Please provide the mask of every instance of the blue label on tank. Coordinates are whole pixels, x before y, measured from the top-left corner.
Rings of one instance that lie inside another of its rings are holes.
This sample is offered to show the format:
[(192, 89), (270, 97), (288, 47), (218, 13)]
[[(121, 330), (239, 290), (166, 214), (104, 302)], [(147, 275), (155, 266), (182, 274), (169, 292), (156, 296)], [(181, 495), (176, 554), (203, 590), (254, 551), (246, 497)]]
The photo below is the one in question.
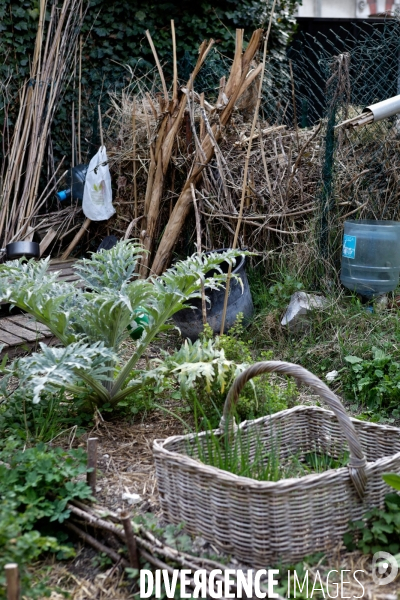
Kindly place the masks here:
[(356, 258), (355, 257), (356, 245), (356, 237), (345, 234), (343, 240), (343, 246), (342, 255), (347, 258), (352, 259)]

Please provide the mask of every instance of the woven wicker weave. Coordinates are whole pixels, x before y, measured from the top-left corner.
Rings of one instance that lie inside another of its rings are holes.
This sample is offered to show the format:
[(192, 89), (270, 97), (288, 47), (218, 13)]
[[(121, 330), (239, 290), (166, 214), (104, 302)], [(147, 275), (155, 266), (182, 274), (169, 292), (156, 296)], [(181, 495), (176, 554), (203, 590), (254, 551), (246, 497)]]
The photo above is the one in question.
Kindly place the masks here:
[[(241, 436), (248, 439), (251, 449), (261, 438), (267, 453), (271, 448), (271, 440), (279, 439), (279, 454), (281, 461), (293, 454), (300, 455), (315, 451), (338, 457), (346, 450), (351, 450), (348, 466), (302, 477), (266, 482), (238, 476), (202, 463), (187, 455), (197, 456), (199, 442), (206, 448), (206, 433), (171, 437), (165, 440), (156, 440), (153, 446), (161, 505), (166, 519), (174, 523), (185, 522), (187, 530), (200, 535), (240, 560), (258, 569), (283, 560), (287, 565), (318, 551), (330, 552), (340, 542), (350, 520), (359, 519), (370, 506), (383, 506), (385, 495), (392, 490), (383, 481), (381, 475), (386, 472), (400, 473), (400, 429), (351, 419), (347, 416), (339, 399), (322, 381), (302, 367), (287, 362), (259, 362), (245, 370), (235, 381), (227, 397), (224, 410), (224, 418), (226, 423), (242, 388), (249, 379), (262, 373), (273, 371), (294, 376), (308, 385), (325, 400), (333, 412), (314, 406), (301, 406), (240, 424)], [(221, 426), (213, 435), (223, 435), (226, 430)]]

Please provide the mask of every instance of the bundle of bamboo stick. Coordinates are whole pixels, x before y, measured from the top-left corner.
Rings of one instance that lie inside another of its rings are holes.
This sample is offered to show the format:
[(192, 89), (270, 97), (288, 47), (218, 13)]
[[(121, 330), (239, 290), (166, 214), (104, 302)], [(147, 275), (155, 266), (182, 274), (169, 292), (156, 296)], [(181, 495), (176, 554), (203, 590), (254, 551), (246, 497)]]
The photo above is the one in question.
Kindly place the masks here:
[[(176, 54), (175, 29), (172, 21), (172, 34), (174, 65), (172, 100), (169, 96), (162, 69), (149, 31), (147, 35), (162, 82), (163, 94), (159, 109), (158, 129), (150, 148), (150, 160), (142, 226), (142, 241), (147, 252), (143, 257), (141, 268), (141, 276), (147, 276), (154, 245), (154, 241), (166, 176), (176, 142), (176, 137), (182, 126), (186, 108), (188, 113), (194, 142), (194, 152), (193, 161), (185, 183), (168, 221), (162, 238), (153, 261), (150, 272), (159, 274), (168, 266), (173, 249), (192, 204), (192, 186), (196, 186), (201, 179), (203, 170), (213, 157), (225, 126), (229, 121), (237, 101), (261, 72), (261, 64), (251, 71), (250, 67), (262, 40), (263, 30), (259, 29), (254, 32), (243, 53), (243, 30), (237, 30), (235, 55), (228, 80), (222, 79), (219, 97), (215, 106), (206, 103), (203, 94), (200, 98), (194, 91), (193, 83), (215, 41), (204, 42), (200, 45), (198, 60), (187, 84), (178, 91), (178, 75), (176, 65)], [(196, 132), (193, 108), (195, 102), (200, 103), (203, 123), (201, 140)], [(212, 123), (207, 116), (206, 108), (212, 116)]]
[[(33, 57), (31, 61), (30, 78), (25, 82), (19, 93), (19, 110), (10, 144), (5, 158), (7, 164), (0, 194), (0, 233), (2, 246), (16, 238), (25, 239), (29, 238), (31, 220), (48, 196), (38, 198), (38, 193), (41, 169), (48, 144), (51, 124), (61, 95), (67, 85), (70, 76), (83, 17), (83, 0), (51, 0), (51, 5), (47, 7), (47, 0), (40, 0), (39, 21)], [(52, 181), (52, 190), (56, 182)]]

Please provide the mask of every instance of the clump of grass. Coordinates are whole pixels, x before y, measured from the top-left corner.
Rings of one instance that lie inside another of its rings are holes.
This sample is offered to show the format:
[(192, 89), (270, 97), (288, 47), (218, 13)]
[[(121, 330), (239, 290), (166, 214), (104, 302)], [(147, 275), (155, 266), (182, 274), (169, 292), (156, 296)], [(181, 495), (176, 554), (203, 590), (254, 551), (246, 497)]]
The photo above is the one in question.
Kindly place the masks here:
[[(352, 355), (368, 360), (374, 346), (391, 354), (394, 360), (400, 360), (400, 322), (398, 309), (384, 310), (375, 309), (373, 313), (366, 311), (364, 306), (355, 295), (348, 295), (337, 288), (332, 289), (330, 294), (324, 292), (329, 302), (323, 310), (315, 311), (310, 320), (310, 326), (306, 331), (294, 333), (279, 324), (288, 304), (287, 297), (281, 297), (281, 302), (277, 304), (268, 300), (270, 284), (276, 283), (279, 274), (267, 277), (263, 270), (256, 270), (249, 278), (255, 306), (259, 308), (251, 325), (244, 334), (252, 343), (252, 347), (255, 353), (260, 349), (272, 349), (274, 359), (292, 362), (302, 365), (319, 376), (333, 370), (340, 370), (346, 366), (345, 356)], [(282, 273), (282, 284), (286, 281), (293, 283), (293, 279), (288, 279), (287, 273)], [(300, 281), (305, 291), (312, 291), (307, 286), (307, 281)], [(393, 295), (400, 293), (398, 289)]]
[(209, 430), (200, 437), (196, 437), (195, 445), (190, 447), (188, 453), (195, 457), (203, 463), (237, 475), (263, 481), (270, 481), (275, 482), (282, 479), (297, 478), (314, 473), (321, 473), (331, 469), (347, 466), (349, 456), (347, 452), (342, 453), (336, 458), (327, 453), (322, 453), (315, 450), (304, 453), (300, 451), (294, 452), (285, 458), (281, 458), (279, 438), (273, 437), (270, 441), (270, 450), (266, 449), (264, 442), (259, 435), (251, 436), (240, 429), (234, 435), (227, 433), (222, 434)]
[(287, 450), (283, 454), (281, 446), (280, 433), (273, 430), (272, 425), (268, 438), (262, 436), (260, 430), (255, 427), (241, 426), (234, 433), (228, 425), (225, 431), (213, 430), (204, 413), (204, 409), (199, 405), (197, 411), (207, 423), (206, 429), (200, 434), (198, 429), (196, 434), (189, 439), (186, 450), (187, 454), (206, 464), (242, 477), (246, 477), (262, 481), (277, 481), (282, 479), (295, 478), (315, 473), (321, 473), (327, 470), (346, 466), (350, 453), (333, 449), (332, 453), (306, 449), (295, 449), (287, 455)]

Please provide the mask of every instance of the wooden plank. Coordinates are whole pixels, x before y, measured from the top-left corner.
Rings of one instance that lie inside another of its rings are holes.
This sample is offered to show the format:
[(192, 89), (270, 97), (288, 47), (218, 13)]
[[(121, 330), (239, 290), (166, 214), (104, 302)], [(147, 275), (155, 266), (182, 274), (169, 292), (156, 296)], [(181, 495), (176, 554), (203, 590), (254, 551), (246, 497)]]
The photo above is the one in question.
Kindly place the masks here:
[[(65, 274), (73, 274), (77, 275), (76, 271), (74, 270), (73, 266), (66, 266), (66, 267), (59, 270), (58, 269), (58, 273), (62, 275)], [(50, 271), (54, 273), (56, 271)]]
[(40, 256), (41, 256), (52, 242), (57, 235), (58, 232), (52, 228), (50, 228), (40, 243)]
[(43, 339), (43, 334), (33, 332), (10, 321), (6, 318), (0, 320), (0, 332), (4, 331), (12, 334), (17, 336), (21, 338), (25, 341), (35, 341), (38, 339)]
[[(7, 317), (8, 320), (22, 327), (24, 327), (30, 330), (35, 331), (44, 335), (52, 335), (50, 329), (45, 325), (28, 317), (28, 316), (24, 314), (14, 315)], [(0, 329), (1, 327), (1, 319), (0, 321)]]
[(76, 273), (76, 272), (73, 265), (66, 265), (62, 266), (60, 265), (53, 269), (49, 268), (48, 271), (48, 273), (52, 273), (59, 272), (57, 273), (67, 272), (71, 272)]
[(49, 268), (48, 266), (49, 271), (53, 271), (68, 267), (73, 267), (76, 261), (76, 259), (69, 259), (65, 260), (57, 259), (51, 259), (50, 261)]
[(32, 226), (29, 226), (23, 238), (23, 241), (29, 241), (29, 242), (33, 241), (33, 238), (35, 230)]
[(58, 339), (54, 337), (44, 338), (44, 339), (33, 342), (24, 342), (22, 339), (21, 342), (16, 345), (5, 345), (1, 351), (0, 356), (8, 355), (9, 359), (19, 356), (26, 353), (39, 350), (39, 342), (44, 342), (48, 346), (61, 345)]
[[(13, 346), (17, 346), (22, 344), (26, 342), (24, 339), (8, 332), (0, 330), (0, 343), (5, 344), (8, 346), (6, 347)], [(3, 349), (4, 352), (7, 349)]]
[(76, 282), (80, 281), (79, 286), (82, 287), (85, 285), (80, 280), (79, 274), (75, 272), (74, 267), (77, 259), (68, 259), (64, 260), (58, 259), (53, 259), (50, 261), (49, 272), (59, 271), (58, 279), (61, 281)]
[(68, 274), (70, 275), (60, 276), (59, 279), (60, 281), (67, 282), (76, 282), (80, 281), (78, 276), (73, 274)]
[(61, 270), (59, 272), (58, 271), (59, 277), (69, 276), (73, 276), (78, 277), (78, 275), (72, 268), (69, 268)]

